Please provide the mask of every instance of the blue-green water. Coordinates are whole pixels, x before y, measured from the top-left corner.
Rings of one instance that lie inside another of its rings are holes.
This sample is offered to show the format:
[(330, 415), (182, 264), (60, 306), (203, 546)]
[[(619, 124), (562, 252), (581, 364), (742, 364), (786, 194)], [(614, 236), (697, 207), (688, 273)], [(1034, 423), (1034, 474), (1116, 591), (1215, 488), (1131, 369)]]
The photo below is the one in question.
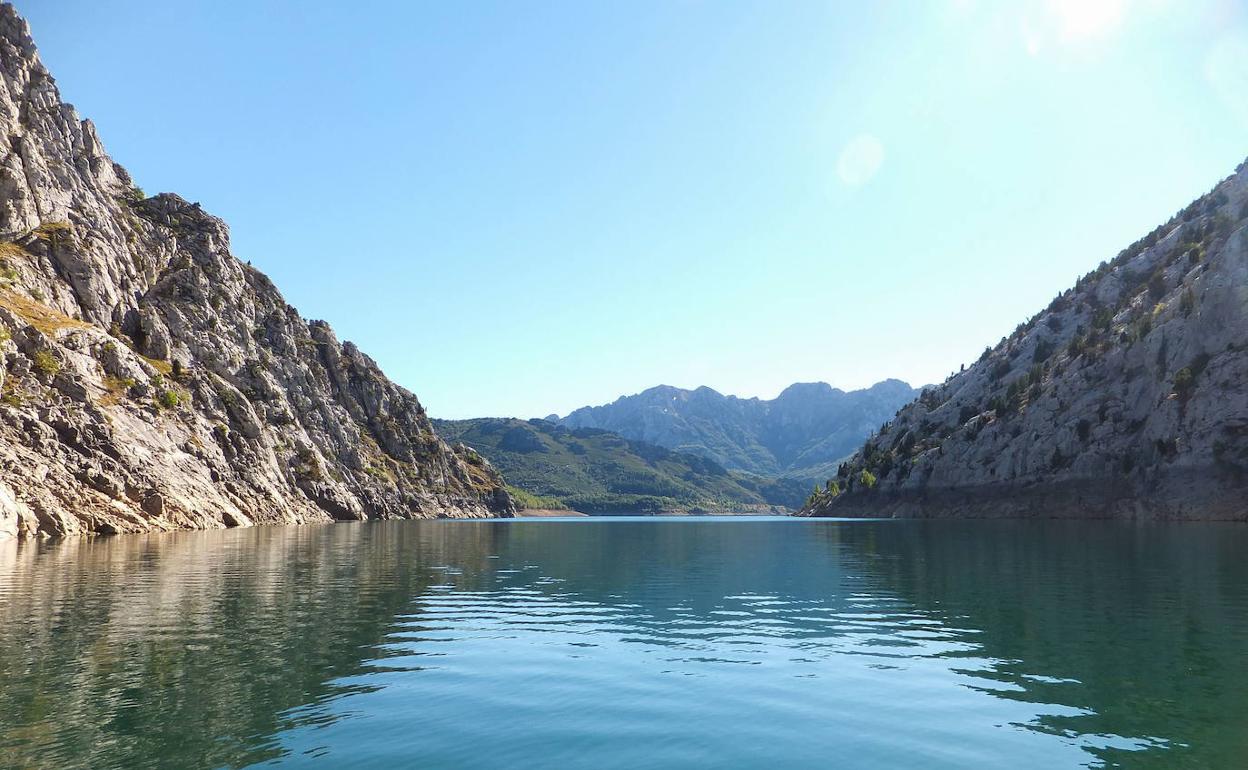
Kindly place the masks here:
[(435, 521), (275, 528), (112, 538), (0, 547), (0, 767), (217, 767), (640, 768), (747, 767), (1242, 767), (1248, 758), (1248, 527), (1226, 525), (1140, 525), (1100, 522), (929, 522), (754, 519), (585, 519), (469, 522)]

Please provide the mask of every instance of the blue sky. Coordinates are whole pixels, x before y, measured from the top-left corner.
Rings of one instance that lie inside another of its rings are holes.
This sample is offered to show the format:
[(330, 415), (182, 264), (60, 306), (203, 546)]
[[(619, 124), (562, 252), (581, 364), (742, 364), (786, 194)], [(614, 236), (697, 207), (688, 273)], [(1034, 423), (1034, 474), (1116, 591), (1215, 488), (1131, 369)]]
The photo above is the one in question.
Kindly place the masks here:
[(29, 0), (18, 2), (66, 99), (95, 121), (110, 152), (147, 192), (176, 191), (230, 222), (235, 253), (269, 273), (291, 303), (355, 341), (438, 417), (537, 416), (610, 400), (661, 383), (771, 398), (790, 382), (822, 380), (847, 389), (896, 376), (916, 384), (941, 380), (1091, 269), (1215, 184), (1248, 155), (1248, 12), (1231, 0), (935, 0), (931, 2), (499, 2)]

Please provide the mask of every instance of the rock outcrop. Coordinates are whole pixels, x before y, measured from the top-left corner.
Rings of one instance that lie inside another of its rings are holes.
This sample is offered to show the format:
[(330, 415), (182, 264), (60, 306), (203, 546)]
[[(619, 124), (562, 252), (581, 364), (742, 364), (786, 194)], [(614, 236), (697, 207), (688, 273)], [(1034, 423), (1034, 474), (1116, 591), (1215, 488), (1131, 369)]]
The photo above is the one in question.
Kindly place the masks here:
[(789, 386), (773, 400), (725, 396), (706, 386), (690, 391), (662, 385), (600, 407), (583, 407), (556, 421), (570, 428), (594, 428), (612, 431), (630, 439), (704, 456), (731, 470), (766, 476), (781, 476), (806, 480), (820, 478), (835, 470), (835, 464), (850, 455), (868, 435), (919, 392), (900, 380), (886, 380), (866, 389), (846, 392), (824, 383), (800, 383)]
[(10, 4), (0, 5), (0, 361), (0, 536), (60, 535), (374, 518), (507, 515), (514, 509), (497, 473), (476, 454), (440, 441), (416, 397), (387, 380), (375, 363), (350, 343), (340, 343), (326, 323), (302, 319), (263, 274), (231, 256), (226, 224), (174, 194), (145, 197), (105, 152), (92, 125), (61, 100), (54, 82), (39, 60), (27, 26)]
[(856, 454), (803, 510), (810, 516), (1008, 516), (1248, 519), (1248, 226), (1248, 161), (1229, 178), (1153, 232), (1086, 276), (970, 366), (909, 404)]

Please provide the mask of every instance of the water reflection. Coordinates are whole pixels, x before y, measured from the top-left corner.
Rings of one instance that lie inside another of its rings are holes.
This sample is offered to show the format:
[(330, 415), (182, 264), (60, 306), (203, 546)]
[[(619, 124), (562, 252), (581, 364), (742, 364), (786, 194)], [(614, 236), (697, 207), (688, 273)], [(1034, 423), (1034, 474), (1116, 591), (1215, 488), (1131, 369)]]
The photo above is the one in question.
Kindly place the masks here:
[(816, 766), (1230, 766), (1248, 752), (1245, 712), (1248, 589), (1242, 528), (1057, 522), (614, 521), (405, 522), (135, 536), (0, 548), (0, 762), (13, 767), (238, 767), (250, 764), (475, 767), (759, 765)]

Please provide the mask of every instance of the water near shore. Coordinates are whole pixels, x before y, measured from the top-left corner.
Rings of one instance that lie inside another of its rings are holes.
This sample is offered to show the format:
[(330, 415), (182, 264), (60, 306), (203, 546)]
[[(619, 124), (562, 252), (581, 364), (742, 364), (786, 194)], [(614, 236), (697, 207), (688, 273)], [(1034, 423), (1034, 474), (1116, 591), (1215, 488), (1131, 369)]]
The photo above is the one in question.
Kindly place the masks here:
[(504, 521), (432, 521), (248, 529), (0, 546), (0, 767), (23, 767), (572, 767), (1232, 767), (1248, 756), (1248, 526), (1140, 525), (1102, 522), (941, 522), (662, 518)]

